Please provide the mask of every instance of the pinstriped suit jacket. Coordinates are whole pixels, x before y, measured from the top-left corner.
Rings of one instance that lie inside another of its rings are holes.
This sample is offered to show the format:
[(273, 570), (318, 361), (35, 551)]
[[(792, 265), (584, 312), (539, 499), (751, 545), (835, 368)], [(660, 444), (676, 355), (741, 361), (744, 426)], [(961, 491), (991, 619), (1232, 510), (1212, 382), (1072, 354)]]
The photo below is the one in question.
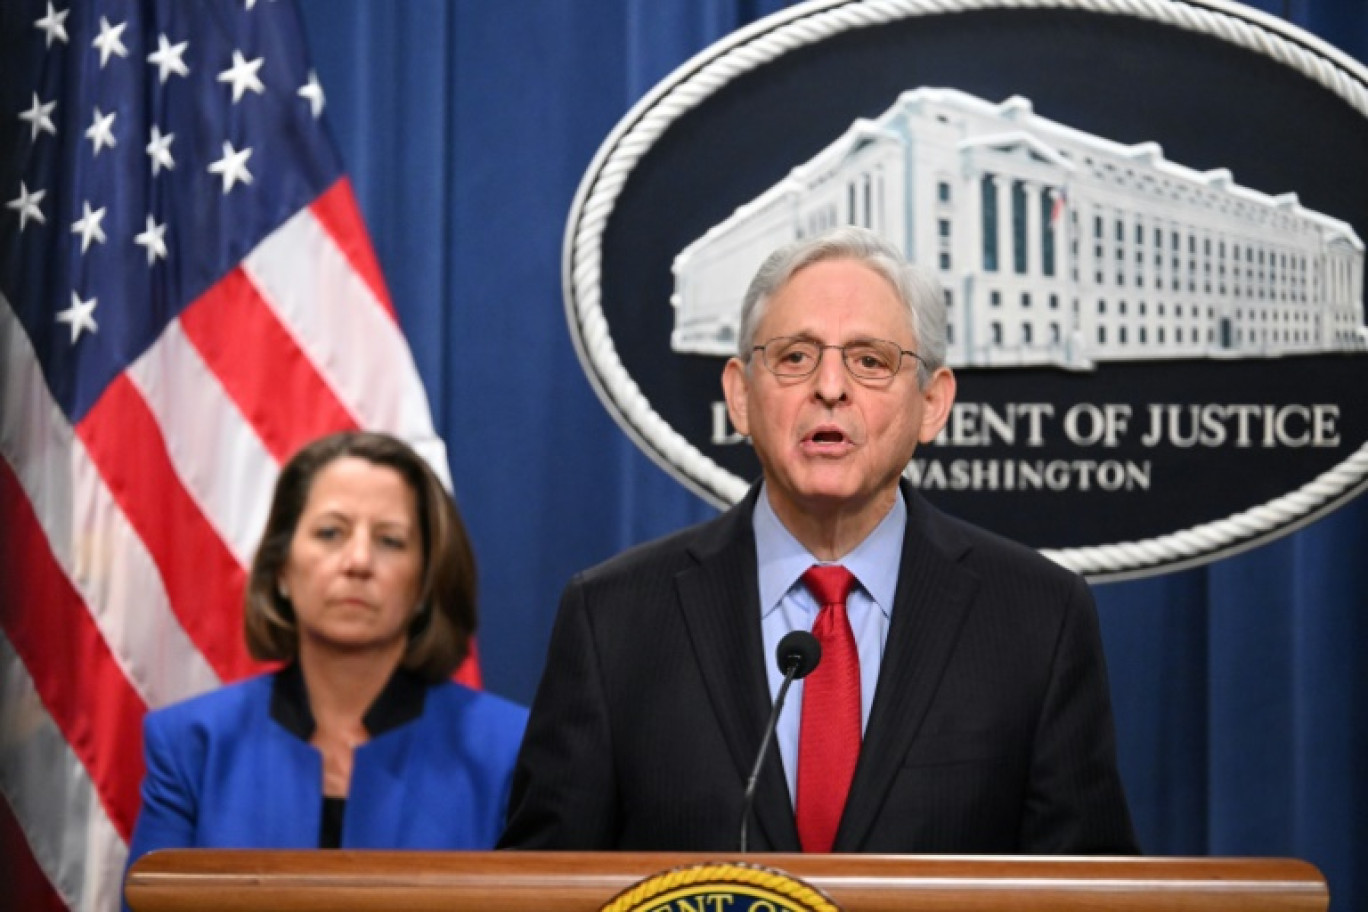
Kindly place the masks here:
[[(1019, 854), (1126, 854), (1138, 851), (1117, 767), (1109, 692), (1094, 602), (1084, 581), (1034, 552), (945, 515), (905, 485), (909, 514), (895, 602), (872, 711), (835, 847), (836, 852)], [(735, 851), (744, 787), (769, 713), (751, 516), (759, 486), (742, 503), (718, 518), (622, 554), (573, 578), (565, 590), (513, 781), (509, 822), (499, 845), (525, 848)], [(759, 851), (800, 851), (791, 802), (777, 753), (772, 750), (758, 782), (750, 842)]]

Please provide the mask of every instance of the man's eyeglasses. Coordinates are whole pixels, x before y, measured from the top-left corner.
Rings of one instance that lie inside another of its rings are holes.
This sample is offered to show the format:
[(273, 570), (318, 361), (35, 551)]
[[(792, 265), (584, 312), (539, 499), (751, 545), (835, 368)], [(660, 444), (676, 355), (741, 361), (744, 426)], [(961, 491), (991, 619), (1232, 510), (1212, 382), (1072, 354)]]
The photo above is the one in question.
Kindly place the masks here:
[(787, 379), (801, 379), (809, 376), (817, 370), (825, 349), (835, 349), (839, 351), (846, 369), (857, 379), (869, 381), (887, 381), (898, 373), (904, 356), (909, 356), (921, 362), (920, 356), (911, 351), (901, 349), (899, 345), (891, 341), (876, 339), (863, 339), (852, 341), (844, 345), (822, 344), (805, 336), (776, 337), (763, 344), (754, 346), (753, 351), (761, 353), (764, 366), (775, 375)]

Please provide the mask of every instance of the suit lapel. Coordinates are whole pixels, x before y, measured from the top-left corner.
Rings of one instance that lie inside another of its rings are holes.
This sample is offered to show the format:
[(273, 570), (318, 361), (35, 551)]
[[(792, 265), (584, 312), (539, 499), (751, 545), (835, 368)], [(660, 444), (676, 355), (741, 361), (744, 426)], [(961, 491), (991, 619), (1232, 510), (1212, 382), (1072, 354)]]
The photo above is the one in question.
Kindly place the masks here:
[(403, 773), (414, 736), (415, 724), (402, 725), (371, 740), (356, 750), (344, 821), (342, 847), (348, 848), (404, 847), (402, 828), (407, 816), (416, 812), (408, 800), (408, 791)]
[[(693, 552), (698, 564), (677, 576), (677, 589), (690, 643), (707, 689), (710, 704), (728, 745), (731, 762), (743, 787), (755, 758), (771, 706), (763, 654), (754, 539), (751, 518), (757, 487), (741, 505), (720, 518), (716, 536)], [(763, 832), (772, 851), (797, 851), (799, 846), (790, 801), (777, 750), (770, 750), (758, 781), (752, 825)]]
[(251, 818), (251, 833), (242, 844), (248, 846), (287, 848), (316, 848), (318, 844), (322, 804), (321, 788), (322, 776), (322, 757), (312, 745), (277, 724), (267, 716), (263, 706), (261, 727), (253, 726), (244, 732), (235, 764), (228, 771), (236, 777), (248, 770), (246, 778), (235, 778), (238, 787), (235, 799), (261, 808), (262, 812)]
[(976, 577), (956, 563), (967, 544), (921, 497), (904, 485), (909, 517), (903, 547), (895, 602), (872, 709), (847, 805), (835, 842), (835, 851), (859, 851), (936, 693), (942, 673), (954, 649), (978, 583)]

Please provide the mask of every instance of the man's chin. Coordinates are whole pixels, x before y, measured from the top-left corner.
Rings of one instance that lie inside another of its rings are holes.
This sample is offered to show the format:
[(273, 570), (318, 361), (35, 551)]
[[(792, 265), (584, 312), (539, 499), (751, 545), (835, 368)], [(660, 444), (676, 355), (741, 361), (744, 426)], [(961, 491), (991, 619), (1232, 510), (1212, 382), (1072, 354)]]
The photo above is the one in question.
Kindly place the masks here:
[(858, 513), (871, 508), (887, 507), (896, 495), (899, 477), (895, 477), (885, 484), (873, 486), (866, 477), (857, 477), (852, 473), (840, 476), (822, 475), (800, 479), (798, 484), (790, 489), (794, 506), (803, 511), (816, 515), (834, 515)]
[(862, 512), (872, 501), (877, 499), (877, 495), (850, 483), (836, 484), (810, 485), (796, 492), (795, 504), (804, 512), (816, 516), (837, 516), (843, 514)]

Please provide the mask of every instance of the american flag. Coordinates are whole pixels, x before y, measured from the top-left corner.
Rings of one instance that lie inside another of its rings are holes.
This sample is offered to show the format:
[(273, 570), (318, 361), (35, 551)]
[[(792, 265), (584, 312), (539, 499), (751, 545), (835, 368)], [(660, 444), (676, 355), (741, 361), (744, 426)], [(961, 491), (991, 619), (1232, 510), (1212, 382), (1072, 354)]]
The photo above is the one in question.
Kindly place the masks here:
[(3, 0), (0, 4), (0, 505), (0, 883), (0, 906), (115, 910), (142, 777), (141, 719), (146, 712), (257, 670), (244, 649), (240, 611), (245, 576), (280, 465), (301, 443), (330, 430), (357, 427), (387, 430), (412, 442), (446, 479), (446, 454), (433, 429), (428, 402), (323, 117), (325, 95), (307, 61), (298, 13), (289, 0)]
[(1055, 228), (1063, 218), (1064, 212), (1067, 205), (1067, 192), (1066, 188), (1061, 187), (1055, 188), (1051, 191), (1052, 201), (1049, 222), (1051, 228)]

